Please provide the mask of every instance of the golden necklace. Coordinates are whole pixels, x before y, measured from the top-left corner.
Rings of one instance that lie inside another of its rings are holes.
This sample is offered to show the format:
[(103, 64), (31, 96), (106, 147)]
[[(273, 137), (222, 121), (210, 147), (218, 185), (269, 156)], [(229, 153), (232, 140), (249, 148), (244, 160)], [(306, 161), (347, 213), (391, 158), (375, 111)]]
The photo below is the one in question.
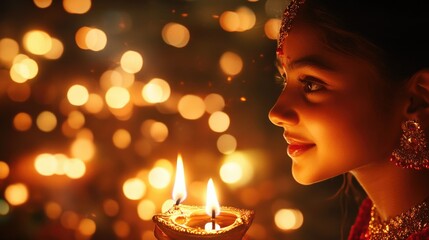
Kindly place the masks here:
[(371, 240), (378, 240), (405, 239), (412, 234), (420, 231), (429, 226), (429, 197), (426, 200), (403, 213), (386, 221), (382, 221), (376, 210), (374, 203), (371, 209), (371, 216), (368, 228), (369, 234)]

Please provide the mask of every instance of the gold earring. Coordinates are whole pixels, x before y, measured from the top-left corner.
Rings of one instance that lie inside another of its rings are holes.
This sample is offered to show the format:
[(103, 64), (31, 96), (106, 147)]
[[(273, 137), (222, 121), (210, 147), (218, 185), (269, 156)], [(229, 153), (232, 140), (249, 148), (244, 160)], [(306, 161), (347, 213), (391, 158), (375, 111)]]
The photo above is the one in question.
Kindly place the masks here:
[(427, 147), (427, 143), (425, 135), (419, 123), (415, 120), (406, 120), (402, 125), (403, 134), (400, 140), (400, 147), (394, 150), (390, 159), (397, 166), (404, 168), (419, 170), (424, 168), (429, 169), (429, 151)]

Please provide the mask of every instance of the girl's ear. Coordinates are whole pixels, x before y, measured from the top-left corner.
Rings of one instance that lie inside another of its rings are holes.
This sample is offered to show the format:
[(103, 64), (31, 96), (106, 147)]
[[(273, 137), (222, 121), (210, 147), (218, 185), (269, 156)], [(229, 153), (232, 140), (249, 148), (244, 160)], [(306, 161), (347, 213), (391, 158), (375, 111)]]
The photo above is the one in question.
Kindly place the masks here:
[(429, 118), (429, 69), (422, 69), (414, 74), (409, 81), (408, 88), (410, 96), (409, 103), (407, 109), (407, 113), (410, 118), (425, 118), (425, 119)]

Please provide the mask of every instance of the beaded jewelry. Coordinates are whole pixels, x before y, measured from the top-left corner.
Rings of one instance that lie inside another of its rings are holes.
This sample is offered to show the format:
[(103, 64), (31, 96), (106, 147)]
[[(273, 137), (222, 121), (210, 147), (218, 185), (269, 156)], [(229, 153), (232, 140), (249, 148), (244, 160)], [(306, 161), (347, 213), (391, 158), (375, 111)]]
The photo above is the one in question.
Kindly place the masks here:
[(292, 26), (292, 23), (297, 14), (299, 9), (305, 2), (305, 0), (292, 0), (288, 6), (285, 10), (282, 17), (282, 21), (281, 23), (279, 35), (277, 47), (277, 54), (281, 55), (282, 53), (283, 42), (285, 38), (288, 34)]

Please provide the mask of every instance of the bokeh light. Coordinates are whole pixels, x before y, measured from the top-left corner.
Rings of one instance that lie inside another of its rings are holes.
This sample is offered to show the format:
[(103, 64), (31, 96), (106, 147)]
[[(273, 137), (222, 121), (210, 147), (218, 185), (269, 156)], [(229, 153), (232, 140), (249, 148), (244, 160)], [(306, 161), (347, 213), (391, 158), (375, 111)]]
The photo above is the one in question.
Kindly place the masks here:
[(243, 62), (240, 56), (233, 52), (228, 52), (223, 53), (222, 55), (219, 62), (221, 68), (224, 73), (230, 76), (233, 76), (239, 74), (242, 70), (243, 66)]
[(42, 55), (46, 54), (51, 50), (52, 46), (52, 39), (50, 35), (44, 31), (38, 30), (33, 30), (26, 33), (23, 38), (23, 42), (24, 48), (33, 54), (38, 55)]
[(33, 0), (34, 4), (38, 7), (41, 8), (45, 8), (49, 7), (52, 3), (52, 0)]
[(123, 192), (126, 197), (131, 200), (136, 200), (140, 199), (145, 195), (146, 191), (146, 185), (141, 179), (135, 178), (131, 178), (127, 180), (126, 180), (123, 185)]
[(17, 56), (19, 53), (19, 46), (17, 42), (13, 39), (9, 38), (4, 38), (0, 39), (0, 62), (1, 62), (8, 66), (11, 65), (12, 62), (15, 56)]
[(182, 48), (186, 46), (188, 43), (190, 39), (190, 33), (189, 31), (184, 25), (176, 23), (167, 23), (163, 28), (162, 33), (162, 37), (165, 43), (178, 48)]
[(9, 165), (5, 162), (4, 161), (0, 161), (0, 179), (5, 179), (9, 176), (10, 170)]
[(77, 84), (70, 87), (67, 93), (67, 97), (70, 103), (71, 104), (77, 106), (81, 106), (85, 104), (88, 100), (89, 96), (88, 90), (83, 86)]
[(211, 130), (218, 133), (225, 132), (229, 127), (230, 123), (230, 119), (228, 115), (224, 112), (219, 111), (215, 112), (210, 115), (208, 123)]
[(9, 204), (15, 206), (21, 205), (28, 201), (29, 196), (29, 192), (27, 187), (25, 184), (21, 183), (16, 183), (8, 185), (4, 191), (4, 195)]
[(44, 132), (50, 132), (56, 128), (57, 124), (57, 117), (52, 112), (48, 111), (44, 111), (40, 113), (39, 113), (36, 119), (36, 124), (39, 129)]
[(148, 221), (152, 219), (156, 212), (155, 213), (156, 208), (155, 204), (151, 201), (146, 199), (139, 202), (137, 209), (139, 217), (143, 220), (144, 220)]
[(92, 5), (91, 0), (63, 0), (63, 6), (65, 11), (72, 14), (82, 14), (86, 13), (90, 10), (91, 6)]
[(143, 64), (143, 58), (140, 53), (130, 50), (124, 53), (121, 58), (120, 63), (121, 66), (124, 71), (130, 73), (135, 73), (139, 72), (142, 68)]
[(303, 215), (300, 210), (294, 209), (280, 209), (275, 213), (274, 218), (275, 225), (280, 229), (283, 230), (294, 230), (299, 228), (302, 226), (304, 218), (303, 219)]
[(13, 120), (13, 124), (16, 130), (21, 131), (26, 131), (31, 128), (32, 123), (32, 119), (30, 115), (29, 114), (24, 112), (19, 112), (21, 113), (16, 114)]
[(182, 117), (186, 119), (193, 120), (200, 119), (198, 118), (202, 117), (205, 111), (205, 105), (203, 99), (195, 95), (185, 95), (179, 100), (178, 107), (179, 112)]

